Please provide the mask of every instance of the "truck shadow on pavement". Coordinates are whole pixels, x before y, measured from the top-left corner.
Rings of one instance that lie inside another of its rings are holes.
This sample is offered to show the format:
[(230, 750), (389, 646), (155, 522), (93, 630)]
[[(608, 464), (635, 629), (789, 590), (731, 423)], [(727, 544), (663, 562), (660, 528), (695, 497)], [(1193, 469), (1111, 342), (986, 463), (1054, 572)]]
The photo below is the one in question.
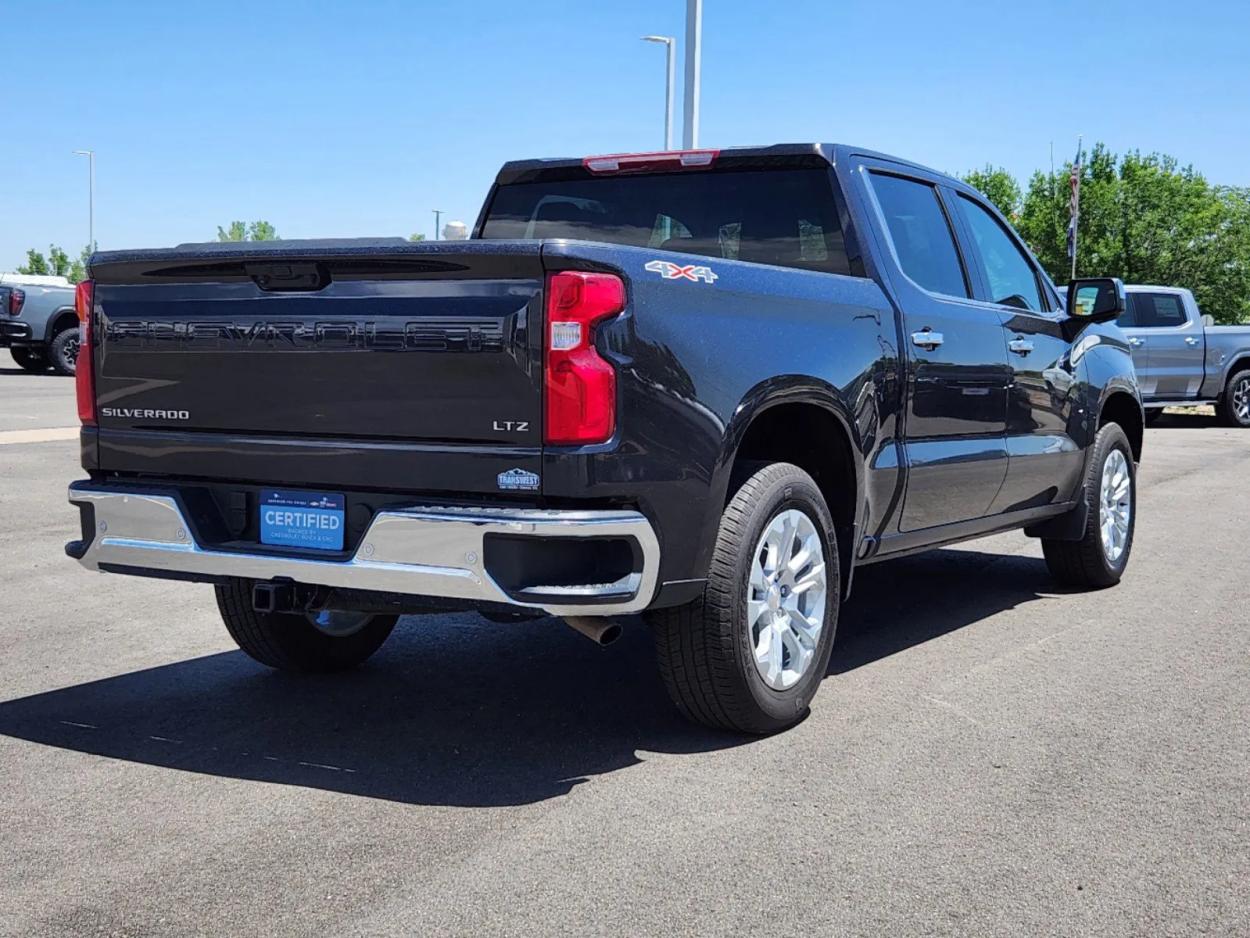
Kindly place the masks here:
[(851, 598), (843, 608), (828, 674), (834, 675), (849, 672), (1039, 598), (1068, 592), (1053, 581), (1042, 559), (1029, 556), (985, 553), (966, 549), (942, 549), (871, 565), (856, 571)]
[[(387, 645), (367, 664), (349, 675), (300, 677), (268, 672), (237, 651), (214, 654), (0, 703), (0, 734), (63, 749), (195, 773), (308, 787), (412, 804), (460, 806), (501, 806), (533, 803), (567, 794), (581, 781), (638, 764), (646, 752), (689, 754), (735, 747), (752, 740), (689, 725), (672, 708), (657, 677), (648, 631), (638, 622), (610, 649), (599, 649), (551, 618), (507, 626), (491, 624), (471, 614), (404, 619)], [(857, 573), (856, 595), (844, 611), (830, 673), (852, 670), (1054, 591), (1040, 560), (945, 550), (868, 568)]]

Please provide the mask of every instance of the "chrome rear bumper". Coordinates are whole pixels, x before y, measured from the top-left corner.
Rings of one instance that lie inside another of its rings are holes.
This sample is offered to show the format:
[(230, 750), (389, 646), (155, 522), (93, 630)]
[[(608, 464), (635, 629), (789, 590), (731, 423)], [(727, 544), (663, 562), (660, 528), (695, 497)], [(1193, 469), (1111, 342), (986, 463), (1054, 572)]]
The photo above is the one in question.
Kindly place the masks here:
[[(78, 483), (69, 490), (69, 501), (77, 506), (90, 506), (91, 536), (66, 548), (88, 569), (154, 575), (165, 573), (205, 578), (236, 577), (264, 580), (281, 578), (312, 585), (514, 605), (564, 616), (627, 614), (644, 610), (655, 593), (660, 548), (653, 529), (643, 514), (626, 510), (569, 510), (420, 507), (378, 511), (349, 560), (326, 560), (218, 549), (198, 544), (175, 495)], [(489, 534), (542, 538), (615, 538), (633, 541), (641, 558), (633, 571), (615, 582), (603, 584), (532, 586), (507, 592), (485, 569), (486, 538)]]

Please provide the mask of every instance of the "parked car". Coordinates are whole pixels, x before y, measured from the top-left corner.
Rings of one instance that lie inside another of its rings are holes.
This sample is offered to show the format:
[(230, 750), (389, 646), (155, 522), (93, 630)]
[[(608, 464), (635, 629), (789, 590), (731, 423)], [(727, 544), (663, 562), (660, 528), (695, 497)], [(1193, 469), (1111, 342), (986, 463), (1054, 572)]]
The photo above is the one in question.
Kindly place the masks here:
[(78, 321), (74, 307), (74, 289), (65, 278), (5, 273), (0, 275), (0, 347), (8, 347), (15, 362), (26, 371), (44, 372), (50, 367), (64, 375), (74, 376), (79, 345)]
[(1126, 310), (1118, 322), (1130, 344), (1148, 421), (1156, 420), (1166, 407), (1214, 404), (1218, 415), (1229, 425), (1250, 429), (1250, 326), (1215, 326), (1211, 317), (1203, 315), (1190, 289), (1177, 287), (1128, 284)]
[(1121, 579), (1133, 544), (1143, 413), (1128, 346), (1114, 322), (1125, 306), (1118, 280), (1076, 280), (1083, 315), (1065, 315), (1053, 285), (994, 206), (963, 183), (912, 163), (841, 145), (784, 146), (506, 163), (468, 242), (420, 243), (386, 240), (206, 244), (95, 254), (80, 295), (91, 369), (79, 377), (83, 464), (90, 478), (70, 487), (83, 530), (66, 552), (94, 571), (212, 582), (225, 625), (244, 652), (272, 668), (322, 671), (356, 666), (380, 647), (401, 613), (476, 607), (495, 619), (551, 613), (605, 643), (629, 614), (646, 614), (667, 688), (683, 714), (709, 725), (761, 734), (801, 719), (826, 673), (840, 608), (858, 566), (1017, 527), (1040, 539), (1049, 568), (1063, 584), (1105, 588)]

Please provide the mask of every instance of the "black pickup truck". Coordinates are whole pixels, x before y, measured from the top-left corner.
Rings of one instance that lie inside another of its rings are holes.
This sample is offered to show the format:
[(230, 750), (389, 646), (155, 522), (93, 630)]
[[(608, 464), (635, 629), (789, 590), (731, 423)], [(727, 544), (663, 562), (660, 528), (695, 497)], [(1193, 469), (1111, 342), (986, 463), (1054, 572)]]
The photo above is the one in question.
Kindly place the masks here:
[(92, 570), (214, 583), (223, 621), (244, 652), (275, 669), (332, 670), (359, 664), (385, 641), (400, 614), (471, 608), (499, 621), (550, 613), (604, 643), (638, 612), (654, 631), (660, 669), (679, 709), (700, 722), (755, 734), (779, 730), (801, 719), (826, 673), (840, 608), (857, 566), (1015, 527), (1041, 538), (1049, 567), (1062, 583), (1101, 588), (1119, 581), (1132, 547), (1143, 413), (1129, 348), (1114, 322), (1125, 306), (1117, 280), (1074, 281), (1071, 316), (1031, 254), (982, 195), (951, 178), (891, 157), (841, 145), (782, 146), (513, 162), (502, 167), (469, 242), (413, 244), (398, 239), (209, 244), (95, 254), (78, 296), (84, 339), (77, 375), (85, 480), (71, 486), (83, 533), (66, 551)]

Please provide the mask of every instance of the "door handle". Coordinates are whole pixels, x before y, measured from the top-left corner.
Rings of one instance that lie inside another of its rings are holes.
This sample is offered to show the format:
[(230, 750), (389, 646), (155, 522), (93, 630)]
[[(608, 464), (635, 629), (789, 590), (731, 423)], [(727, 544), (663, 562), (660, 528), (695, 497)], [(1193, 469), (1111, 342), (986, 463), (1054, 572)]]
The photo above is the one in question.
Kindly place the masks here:
[(1011, 352), (1026, 356), (1034, 350), (1034, 346), (1032, 342), (1023, 338), (1018, 337), (1008, 342), (1008, 347)]
[(930, 351), (935, 349), (943, 344), (944, 340), (943, 334), (927, 329), (921, 331), (912, 333), (911, 338), (913, 344), (918, 347)]
[(1129, 345), (1135, 348), (1143, 346), (1145, 343), (1143, 339), (1136, 337), (1129, 337), (1128, 340)]
[(1199, 344), (1199, 340), (1196, 337), (1190, 336), (1185, 338), (1185, 343), (1191, 347), (1197, 346)]

